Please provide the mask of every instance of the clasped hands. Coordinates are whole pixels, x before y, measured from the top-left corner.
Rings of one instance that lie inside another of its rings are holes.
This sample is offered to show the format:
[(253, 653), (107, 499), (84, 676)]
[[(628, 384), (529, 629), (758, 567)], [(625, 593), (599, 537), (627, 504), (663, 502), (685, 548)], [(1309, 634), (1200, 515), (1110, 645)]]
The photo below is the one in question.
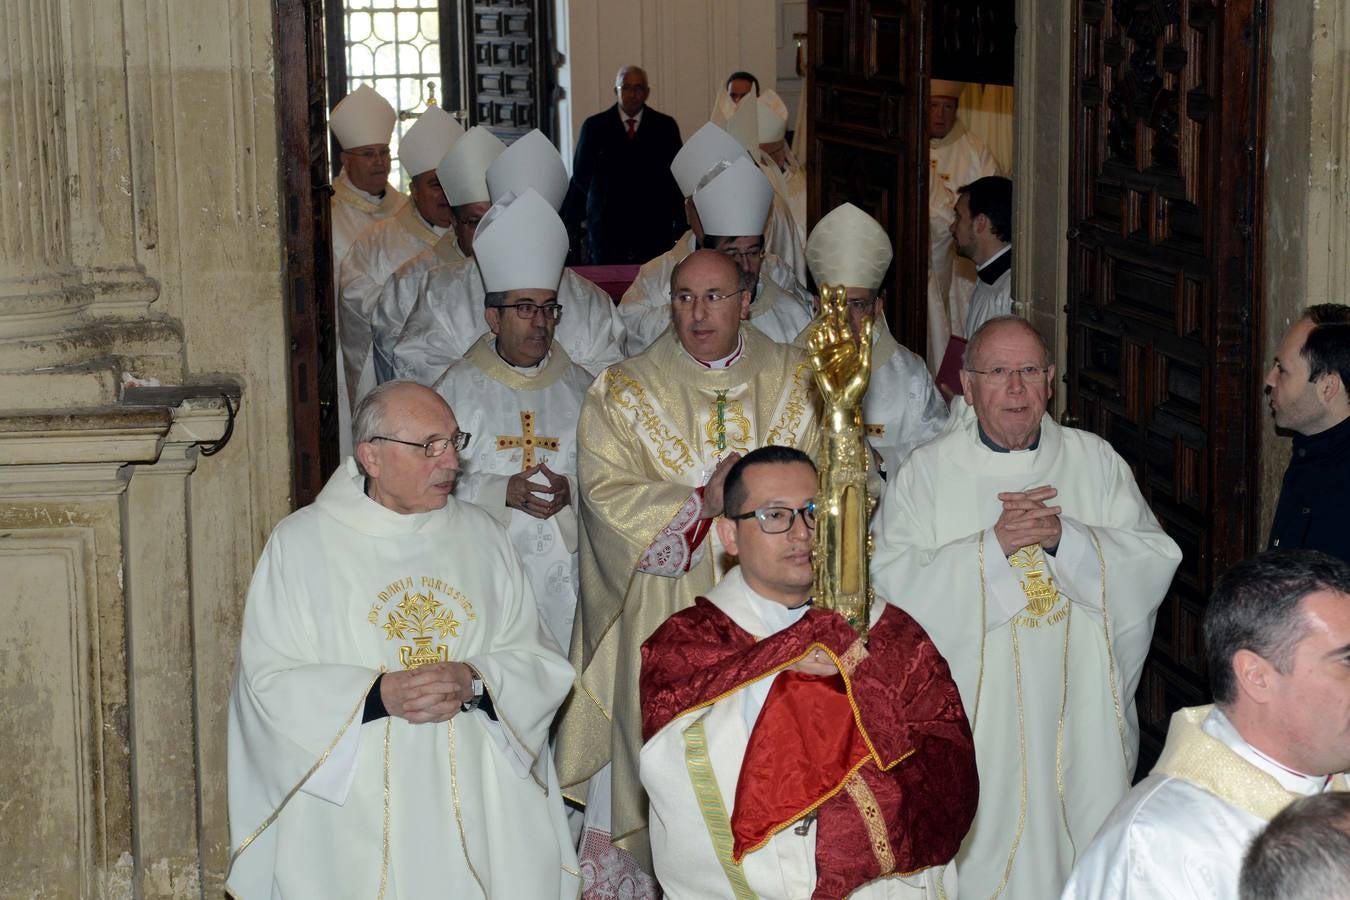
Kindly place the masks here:
[(462, 704), (472, 699), (473, 672), (465, 663), (449, 661), (430, 664), (410, 670), (385, 673), (380, 682), (380, 698), (389, 714), (415, 724), (442, 722), (447, 721), (460, 711)]
[[(548, 519), (570, 504), (570, 488), (566, 477), (552, 471), (545, 463), (541, 462), (510, 477), (507, 482), (505, 505), (539, 519)], [(542, 474), (548, 481), (547, 485), (531, 480), (535, 474)], [(541, 494), (552, 495), (548, 498), (537, 496)]]
[(1005, 556), (1010, 556), (1026, 546), (1040, 544), (1045, 550), (1053, 552), (1058, 546), (1062, 537), (1061, 506), (1047, 506), (1047, 502), (1057, 496), (1057, 490), (1048, 484), (1018, 492), (1002, 492), (997, 495), (1003, 506), (1002, 512), (992, 528)]

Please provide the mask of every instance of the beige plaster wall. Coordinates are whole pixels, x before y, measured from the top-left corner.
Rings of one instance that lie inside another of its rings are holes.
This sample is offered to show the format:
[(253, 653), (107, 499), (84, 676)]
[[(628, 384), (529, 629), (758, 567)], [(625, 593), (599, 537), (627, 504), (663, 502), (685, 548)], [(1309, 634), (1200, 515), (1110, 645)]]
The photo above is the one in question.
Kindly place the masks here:
[[(1327, 302), (1350, 303), (1350, 10), (1344, 2), (1270, 3), (1270, 43), (1263, 235), (1264, 347), (1266, 360), (1272, 359), (1280, 336), (1307, 305)], [(1283, 471), (1289, 459), (1290, 443), (1267, 425), (1261, 432), (1260, 511), (1263, 535), (1273, 513)]]

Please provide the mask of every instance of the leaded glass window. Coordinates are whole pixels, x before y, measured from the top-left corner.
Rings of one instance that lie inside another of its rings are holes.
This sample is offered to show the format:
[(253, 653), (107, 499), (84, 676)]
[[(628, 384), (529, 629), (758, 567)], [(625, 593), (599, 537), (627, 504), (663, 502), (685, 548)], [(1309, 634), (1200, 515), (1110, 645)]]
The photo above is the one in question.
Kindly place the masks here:
[(391, 144), (391, 153), (395, 158), (390, 180), (401, 190), (407, 190), (408, 178), (397, 158), (399, 140), (431, 99), (439, 105), (443, 94), (440, 13), (438, 0), (342, 0), (346, 75), (345, 94), (363, 83), (370, 85), (389, 101), (399, 113)]

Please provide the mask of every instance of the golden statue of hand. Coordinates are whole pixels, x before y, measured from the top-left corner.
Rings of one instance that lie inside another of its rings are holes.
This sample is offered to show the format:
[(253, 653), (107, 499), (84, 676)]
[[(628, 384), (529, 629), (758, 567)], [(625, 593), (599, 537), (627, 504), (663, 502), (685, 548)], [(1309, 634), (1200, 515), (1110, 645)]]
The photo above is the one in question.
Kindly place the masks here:
[(820, 289), (820, 313), (812, 323), (808, 332), (807, 341), (816, 381), (827, 408), (858, 408), (867, 389), (870, 376), (873, 319), (870, 313), (862, 322), (860, 339), (855, 343), (847, 314), (846, 287), (822, 285)]

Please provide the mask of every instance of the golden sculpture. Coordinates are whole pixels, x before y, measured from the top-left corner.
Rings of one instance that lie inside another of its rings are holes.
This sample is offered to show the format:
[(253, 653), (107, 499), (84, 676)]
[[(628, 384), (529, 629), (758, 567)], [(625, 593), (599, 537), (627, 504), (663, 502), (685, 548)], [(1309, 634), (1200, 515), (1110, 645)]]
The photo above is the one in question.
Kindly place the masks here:
[(814, 599), (820, 607), (838, 611), (865, 640), (872, 599), (868, 570), (870, 552), (868, 525), (871, 509), (867, 493), (868, 448), (865, 443), (861, 406), (870, 378), (873, 318), (870, 314), (862, 321), (859, 338), (855, 343), (847, 314), (846, 287), (820, 285), (820, 312), (809, 328), (807, 345), (823, 405), (821, 420), (822, 434), (814, 551), (815, 578)]

